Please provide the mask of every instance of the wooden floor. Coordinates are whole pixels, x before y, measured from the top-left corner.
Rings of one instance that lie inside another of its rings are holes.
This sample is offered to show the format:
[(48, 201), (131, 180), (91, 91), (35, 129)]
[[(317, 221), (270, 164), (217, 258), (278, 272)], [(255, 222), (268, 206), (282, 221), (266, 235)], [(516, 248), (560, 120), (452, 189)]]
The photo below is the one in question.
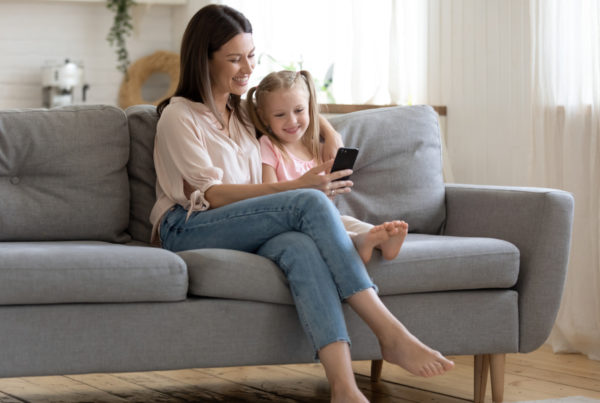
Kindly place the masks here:
[[(231, 402), (327, 402), (329, 395), (328, 385), (321, 366), (317, 364), (303, 365), (243, 367), (131, 373), (98, 374), (0, 379), (0, 403), (33, 402), (206, 402), (214, 401)], [(580, 355), (554, 355), (549, 347), (544, 346), (536, 352), (524, 355), (507, 355), (505, 386), (505, 401), (534, 400), (573, 396), (584, 396), (600, 400), (600, 361), (589, 360)], [(472, 400), (473, 380), (473, 357), (453, 357), (457, 365), (455, 369), (442, 377), (423, 379), (411, 376), (399, 368), (384, 363), (382, 382), (372, 384), (369, 379), (370, 362), (355, 362), (354, 367), (359, 385), (371, 402), (427, 402), (460, 403)], [(492, 402), (489, 387), (487, 401)]]

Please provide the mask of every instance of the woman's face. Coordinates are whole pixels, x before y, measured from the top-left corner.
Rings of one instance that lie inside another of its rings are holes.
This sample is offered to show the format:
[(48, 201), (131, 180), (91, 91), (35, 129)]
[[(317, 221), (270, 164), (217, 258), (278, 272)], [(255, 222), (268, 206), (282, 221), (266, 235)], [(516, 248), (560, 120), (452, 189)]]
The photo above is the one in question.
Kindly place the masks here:
[(295, 85), (289, 89), (281, 89), (271, 92), (265, 94), (264, 103), (263, 107), (259, 109), (262, 120), (270, 127), (274, 135), (284, 144), (294, 143), (300, 140), (306, 131), (310, 123), (309, 110), (309, 95), (306, 89), (299, 85)]
[(252, 72), (255, 66), (255, 48), (253, 42), (252, 34), (248, 33), (242, 33), (237, 35), (223, 45), (218, 51), (214, 52), (209, 64), (213, 95), (217, 98), (221, 96), (226, 97), (230, 94), (243, 95), (247, 90), (249, 79)]

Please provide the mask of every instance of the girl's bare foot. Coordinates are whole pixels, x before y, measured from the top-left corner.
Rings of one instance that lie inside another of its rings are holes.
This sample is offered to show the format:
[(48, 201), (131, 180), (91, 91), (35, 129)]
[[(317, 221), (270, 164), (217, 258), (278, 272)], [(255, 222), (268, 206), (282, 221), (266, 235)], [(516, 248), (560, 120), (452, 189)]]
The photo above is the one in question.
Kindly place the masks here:
[(372, 227), (368, 232), (366, 232), (357, 234), (352, 237), (352, 239), (356, 249), (364, 264), (366, 264), (370, 261), (372, 254), (374, 248), (388, 240), (389, 237), (388, 232), (384, 225), (386, 223)]
[(400, 366), (414, 375), (429, 377), (443, 374), (454, 367), (454, 362), (447, 359), (437, 351), (430, 348), (421, 342), (404, 328), (400, 328), (400, 335), (390, 342), (386, 344), (380, 341), (383, 359), (389, 362)]
[(408, 225), (406, 222), (397, 220), (390, 222), (386, 222), (382, 224), (387, 232), (389, 239), (381, 243), (379, 246), (382, 252), (382, 256), (387, 260), (392, 260), (397, 256), (406, 237), (408, 230)]

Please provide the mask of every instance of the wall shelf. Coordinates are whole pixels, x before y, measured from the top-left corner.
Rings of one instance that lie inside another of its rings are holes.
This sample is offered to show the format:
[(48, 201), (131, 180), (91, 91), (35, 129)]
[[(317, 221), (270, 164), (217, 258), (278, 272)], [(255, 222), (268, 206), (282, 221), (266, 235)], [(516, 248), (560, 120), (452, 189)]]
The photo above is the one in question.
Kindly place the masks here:
[[(167, 5), (182, 5), (187, 4), (187, 0), (136, 0), (136, 3), (141, 4), (146, 4)], [(106, 0), (31, 0), (31, 2), (53, 2), (58, 3), (56, 2), (79, 3), (104, 3)]]

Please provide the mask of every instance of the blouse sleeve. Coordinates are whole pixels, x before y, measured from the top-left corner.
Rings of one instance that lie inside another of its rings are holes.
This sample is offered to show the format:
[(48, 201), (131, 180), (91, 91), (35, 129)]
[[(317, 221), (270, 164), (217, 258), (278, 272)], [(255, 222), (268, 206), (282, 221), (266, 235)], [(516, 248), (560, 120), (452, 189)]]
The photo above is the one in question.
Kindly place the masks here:
[(270, 166), (276, 169), (279, 164), (278, 152), (277, 151), (270, 140), (265, 134), (259, 138), (262, 163)]
[[(204, 140), (202, 126), (195, 122), (194, 118), (190, 112), (179, 108), (166, 108), (161, 116), (157, 126), (154, 154), (157, 176), (157, 180), (165, 193), (177, 203), (190, 210), (206, 210), (211, 206), (204, 196), (205, 192), (213, 185), (222, 183), (223, 171), (213, 165)], [(183, 180), (187, 181), (195, 190), (188, 200), (184, 192)]]

